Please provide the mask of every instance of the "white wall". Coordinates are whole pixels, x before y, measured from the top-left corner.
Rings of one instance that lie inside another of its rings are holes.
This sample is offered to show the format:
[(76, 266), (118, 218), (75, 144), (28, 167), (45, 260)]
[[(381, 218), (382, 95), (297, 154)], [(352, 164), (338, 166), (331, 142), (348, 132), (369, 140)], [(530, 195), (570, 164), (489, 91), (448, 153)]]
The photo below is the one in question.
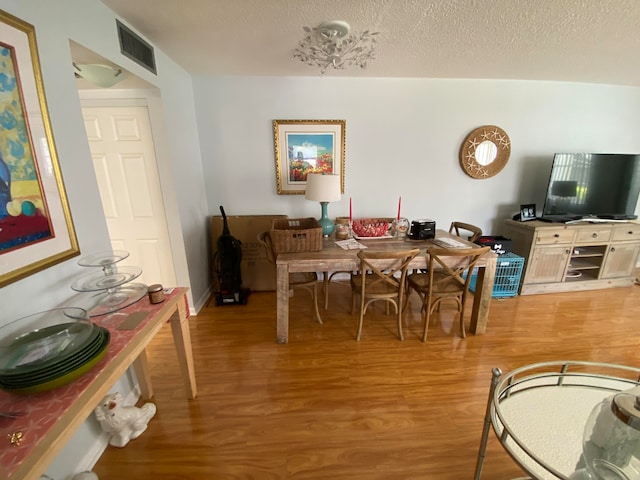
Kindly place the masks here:
[[(44, 0), (0, 0), (0, 8), (35, 26), (45, 89), (54, 137), (82, 255), (111, 249), (105, 221), (101, 214), (101, 204), (87, 142), (71, 62), (69, 39), (73, 40), (132, 72), (157, 87), (160, 93), (165, 131), (172, 133), (161, 140), (167, 151), (162, 151), (160, 157), (169, 159), (163, 180), (172, 182), (175, 204), (168, 206), (179, 214), (179, 232), (172, 230), (172, 243), (179, 285), (190, 286), (191, 304), (201, 304), (208, 293), (211, 275), (204, 259), (208, 258), (206, 219), (208, 212), (196, 124), (191, 76), (156, 48), (157, 77), (120, 54), (114, 13), (97, 0), (60, 0), (55, 6)], [(69, 286), (72, 280), (84, 271), (78, 266), (76, 257), (2, 288), (3, 320), (64, 304), (73, 293)]]
[[(179, 212), (179, 232), (172, 232), (172, 249), (181, 253), (180, 265), (176, 265), (178, 284), (191, 287), (192, 303), (202, 303), (208, 292), (210, 275), (206, 260), (208, 256), (206, 221), (208, 213), (197, 132), (191, 76), (156, 48), (155, 50), (158, 76), (152, 74), (120, 54), (114, 13), (97, 0), (0, 0), (0, 9), (34, 25), (52, 129), (81, 253), (85, 255), (111, 249), (85, 132), (71, 59), (69, 40), (73, 40), (132, 72), (157, 87), (162, 97), (153, 107), (164, 112), (164, 132), (170, 132), (162, 142), (166, 149), (159, 155), (167, 161), (159, 167), (164, 171), (163, 186), (170, 182), (175, 205), (170, 206)], [(70, 288), (71, 281), (87, 271), (78, 265), (76, 257), (0, 289), (1, 324), (28, 314), (66, 304), (75, 293)], [(81, 428), (68, 447), (51, 467), (50, 475), (59, 480), (80, 468), (86, 468), (91, 455), (98, 455), (105, 441), (96, 434), (96, 424), (89, 421)], [(113, 388), (130, 397), (135, 383), (128, 373)]]
[[(231, 215), (284, 213), (294, 217), (320, 216), (320, 207), (298, 195), (277, 195), (272, 125), (273, 119), (346, 119), (346, 187), (342, 201), (329, 205), (329, 216), (348, 215), (350, 196), (353, 200), (354, 216), (394, 216), (397, 210), (398, 196), (402, 196), (402, 215), (412, 219), (430, 217), (445, 229), (453, 219), (481, 225), (486, 234), (499, 234), (503, 219), (517, 213), (521, 203), (536, 203), (541, 211), (553, 154), (560, 151), (640, 153), (640, 88), (552, 82), (402, 79), (195, 77), (194, 84), (208, 201), (211, 214), (216, 214), (221, 203)], [(500, 126), (510, 137), (512, 144), (510, 161), (496, 177), (480, 180), (469, 178), (459, 166), (458, 154), (463, 140), (472, 129), (487, 124)]]
[[(82, 254), (109, 249), (109, 239), (90, 159), (70, 58), (69, 38), (120, 65), (159, 88), (164, 116), (169, 175), (172, 179), (181, 225), (183, 258), (188, 269), (178, 269), (179, 283), (190, 285), (196, 303), (203, 301), (209, 287), (207, 216), (218, 214), (218, 205), (225, 205), (228, 214), (285, 213), (294, 216), (319, 216), (319, 207), (300, 196), (276, 195), (272, 119), (346, 119), (346, 193), (341, 202), (329, 206), (330, 216), (347, 215), (349, 197), (353, 198), (355, 216), (395, 215), (398, 195), (403, 196), (403, 214), (410, 218), (431, 217), (444, 227), (454, 218), (480, 224), (487, 233), (498, 233), (501, 219), (516, 212), (520, 203), (541, 202), (553, 151), (640, 152), (640, 89), (562, 83), (385, 79), (283, 78), (196, 78), (192, 89), (191, 77), (156, 48), (157, 77), (120, 55), (113, 13), (97, 0), (0, 0), (0, 8), (35, 25), (52, 129)], [(71, 296), (70, 282), (83, 272), (74, 258), (0, 289), (1, 322), (62, 304)], [(510, 163), (499, 175), (486, 181), (468, 178), (458, 166), (458, 150), (468, 131), (485, 124), (497, 124), (509, 134), (513, 145)], [(79, 454), (63, 459), (71, 469)]]

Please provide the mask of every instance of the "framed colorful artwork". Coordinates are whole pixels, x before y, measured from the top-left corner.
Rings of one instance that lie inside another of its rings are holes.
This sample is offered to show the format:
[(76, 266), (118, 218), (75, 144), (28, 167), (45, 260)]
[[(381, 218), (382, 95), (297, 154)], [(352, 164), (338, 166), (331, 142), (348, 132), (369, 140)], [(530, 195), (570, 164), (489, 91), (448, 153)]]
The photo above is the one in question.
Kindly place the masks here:
[(341, 190), (344, 194), (345, 150), (345, 138), (346, 120), (273, 120), (277, 186), (277, 194), (305, 194), (306, 178), (309, 173), (320, 173), (340, 175)]
[(0, 10), (0, 287), (16, 281), (79, 254), (79, 250), (52, 134), (41, 74), (34, 27), (28, 23)]

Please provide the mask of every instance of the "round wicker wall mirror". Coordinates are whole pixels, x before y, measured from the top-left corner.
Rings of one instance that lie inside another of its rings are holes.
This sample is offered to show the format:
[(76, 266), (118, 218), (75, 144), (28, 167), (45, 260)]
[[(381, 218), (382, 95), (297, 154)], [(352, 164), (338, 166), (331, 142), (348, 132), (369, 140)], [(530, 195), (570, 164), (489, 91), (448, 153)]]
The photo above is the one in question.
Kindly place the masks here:
[(473, 178), (480, 179), (492, 177), (502, 170), (508, 161), (511, 147), (510, 140), (506, 132), (497, 126), (487, 125), (475, 129), (466, 137), (461, 147), (460, 154), (460, 164), (465, 173)]

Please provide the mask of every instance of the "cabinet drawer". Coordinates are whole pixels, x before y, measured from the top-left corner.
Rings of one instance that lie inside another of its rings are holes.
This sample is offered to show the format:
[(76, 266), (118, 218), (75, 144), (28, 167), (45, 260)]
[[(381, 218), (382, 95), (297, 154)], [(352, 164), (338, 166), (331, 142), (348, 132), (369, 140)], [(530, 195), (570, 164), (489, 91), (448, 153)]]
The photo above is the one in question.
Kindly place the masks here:
[(611, 236), (611, 226), (605, 226), (603, 227), (595, 227), (586, 229), (579, 229), (576, 234), (576, 243), (608, 242)]
[(614, 227), (612, 241), (623, 241), (632, 240), (636, 241), (640, 240), (640, 225), (636, 224), (627, 224), (623, 225), (619, 225)]
[(569, 230), (563, 227), (557, 228), (545, 228), (537, 229), (535, 243), (539, 245), (573, 243), (574, 234), (574, 230)]

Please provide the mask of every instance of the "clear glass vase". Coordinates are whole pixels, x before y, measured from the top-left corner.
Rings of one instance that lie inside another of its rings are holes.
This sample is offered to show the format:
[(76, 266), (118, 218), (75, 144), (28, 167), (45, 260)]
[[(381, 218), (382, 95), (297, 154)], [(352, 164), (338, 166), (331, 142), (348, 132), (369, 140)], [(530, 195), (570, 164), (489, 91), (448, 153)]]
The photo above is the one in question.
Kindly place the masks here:
[(619, 393), (613, 397), (609, 397), (594, 407), (586, 423), (583, 436), (583, 457), (588, 477), (597, 480), (635, 480), (640, 479), (640, 397), (629, 393)]

